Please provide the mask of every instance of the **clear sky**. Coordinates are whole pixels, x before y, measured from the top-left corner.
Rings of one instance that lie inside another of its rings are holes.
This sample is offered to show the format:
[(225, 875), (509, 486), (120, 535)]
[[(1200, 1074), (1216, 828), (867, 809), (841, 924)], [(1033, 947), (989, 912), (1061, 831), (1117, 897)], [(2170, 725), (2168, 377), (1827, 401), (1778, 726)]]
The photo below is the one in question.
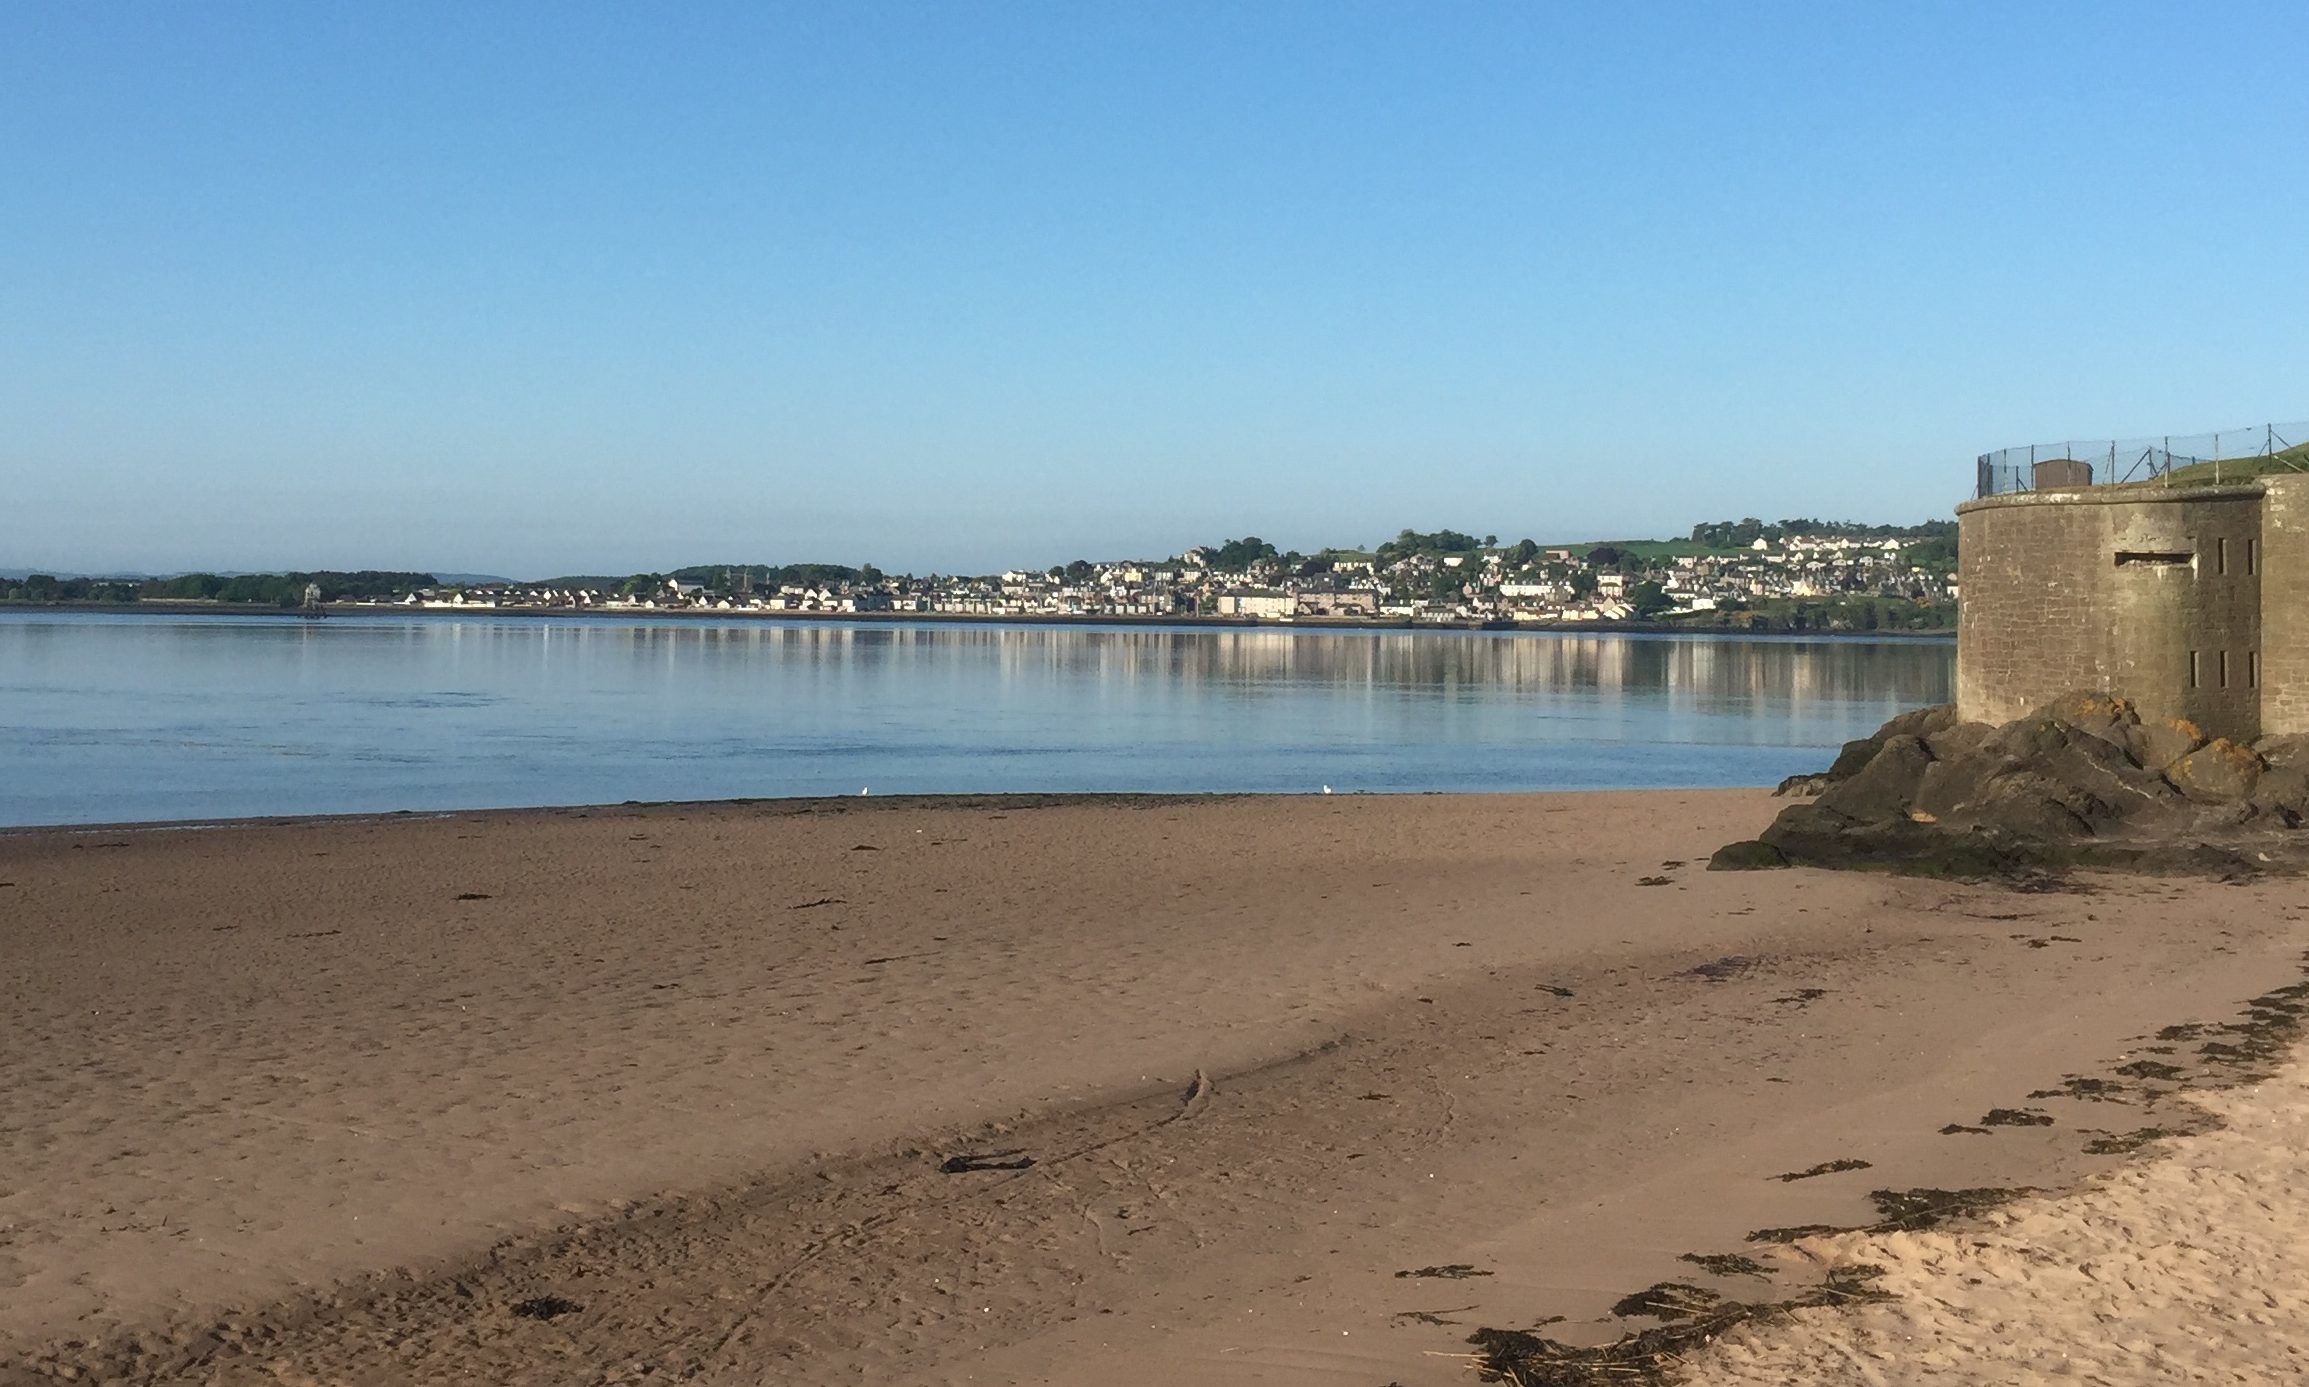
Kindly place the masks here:
[(1250, 532), (1302, 550), (1439, 526), (1545, 540), (1666, 534), (1741, 514), (1912, 521), (1949, 512), (1985, 448), (2073, 436), (2155, 434), (2309, 416), (2309, 129), (2300, 84), (2309, 6), (2196, 4), (1049, 3), (25, 3), (0, 6), (0, 563), (76, 570), (375, 566), (539, 576), (731, 561), (843, 561), (925, 573), (1169, 552)]

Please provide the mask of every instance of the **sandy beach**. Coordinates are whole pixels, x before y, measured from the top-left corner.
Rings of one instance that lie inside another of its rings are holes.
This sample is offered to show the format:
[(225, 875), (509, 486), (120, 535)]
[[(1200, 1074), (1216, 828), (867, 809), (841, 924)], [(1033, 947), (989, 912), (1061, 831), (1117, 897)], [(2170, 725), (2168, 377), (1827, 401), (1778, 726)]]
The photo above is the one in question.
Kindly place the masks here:
[[(2252, 1159), (2225, 1143), (2309, 1112), (2298, 1078), (2194, 1097), (2247, 1072), (2200, 1062), (2195, 1039), (2301, 974), (2309, 927), (2297, 883), (2086, 877), (2047, 893), (1823, 872), (1703, 873), (1711, 849), (1758, 832), (1781, 802), (1735, 790), (1602, 795), (768, 802), (0, 835), (0, 1382), (1405, 1383), (1470, 1382), (1468, 1335), (1492, 1327), (1596, 1344), (1640, 1325), (1610, 1311), (1630, 1291), (1673, 1280), (1755, 1298), (1839, 1257), (1881, 1264), (1900, 1301), (1743, 1329), (1708, 1369), (1736, 1381), (1910, 1381), (1893, 1317), (1934, 1301), (1924, 1268), (1962, 1279), (1972, 1238), (1937, 1232), (1754, 1243), (1757, 1229), (1872, 1224), (1871, 1190), (2038, 1187), (2182, 1211), (2225, 1177), (2173, 1181), (2171, 1150), (2213, 1173)], [(2056, 1247), (2078, 1203), (2013, 1204), (1993, 1236)], [(2228, 1116), (2230, 1129), (2112, 1149), (2195, 1102)], [(1712, 1276), (1684, 1257), (1752, 1253), (1777, 1274)]]

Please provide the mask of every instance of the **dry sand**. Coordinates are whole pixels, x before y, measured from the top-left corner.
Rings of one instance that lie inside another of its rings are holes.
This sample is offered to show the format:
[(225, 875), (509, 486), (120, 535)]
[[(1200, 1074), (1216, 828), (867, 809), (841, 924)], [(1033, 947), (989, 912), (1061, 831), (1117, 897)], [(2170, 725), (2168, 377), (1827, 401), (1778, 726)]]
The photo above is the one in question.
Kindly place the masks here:
[(2003, 1387), (2017, 1382), (2271, 1384), (2309, 1381), (2309, 1072), (2297, 1066), (2263, 1085), (2194, 1100), (2225, 1127), (2209, 1134), (2177, 1137), (2152, 1162), (2131, 1166), (2068, 1198), (2019, 1203), (1961, 1231), (1843, 1236), (1809, 1241), (1803, 1254), (1834, 1263), (1883, 1268), (1876, 1282), (1892, 1299), (1851, 1309), (1800, 1311), (1793, 1323), (1739, 1331), (1690, 1373), (1694, 1387), (1792, 1383)]
[[(1867, 1222), (1870, 1188), (2071, 1184), (2127, 1160), (2085, 1153), (2089, 1129), (2131, 1130), (2109, 1102), (2027, 1095), (2149, 1055), (2159, 1026), (2231, 1018), (2246, 999), (2296, 979), (2309, 931), (2296, 885), (2091, 879), (2085, 891), (2044, 894), (1807, 872), (1701, 874), (1708, 850), (1758, 831), (1777, 805), (1759, 793), (1560, 796), (719, 805), (0, 836), (0, 1381), (1303, 1383), (1467, 1382), (1463, 1340), (1478, 1325), (1605, 1340), (1619, 1295), (1697, 1271), (1678, 1254), (1747, 1250), (1753, 1228)], [(2052, 1123), (1942, 1135), (1999, 1107), (2039, 1109)], [(945, 1174), (949, 1158), (1000, 1153), (1033, 1165)], [(1770, 1177), (1843, 1158), (1872, 1167), (1786, 1183)]]

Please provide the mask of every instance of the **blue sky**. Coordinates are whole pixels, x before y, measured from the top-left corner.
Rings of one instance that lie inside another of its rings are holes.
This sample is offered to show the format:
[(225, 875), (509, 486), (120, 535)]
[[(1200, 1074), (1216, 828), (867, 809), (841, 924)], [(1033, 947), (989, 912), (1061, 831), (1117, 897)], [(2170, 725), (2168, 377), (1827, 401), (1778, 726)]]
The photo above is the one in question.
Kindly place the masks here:
[(1303, 549), (1440, 525), (1545, 540), (1663, 534), (1746, 513), (1909, 521), (1948, 513), (1985, 448), (2069, 436), (2157, 434), (2309, 416), (2299, 337), (2309, 298), (2309, 140), (2297, 80), (2309, 19), (2301, 5), (776, 4), (395, 4), (22, 4), (0, 8), (0, 563), (81, 570), (370, 566), (543, 575), (737, 560), (868, 562), (922, 573), (1171, 551), (1248, 532)]

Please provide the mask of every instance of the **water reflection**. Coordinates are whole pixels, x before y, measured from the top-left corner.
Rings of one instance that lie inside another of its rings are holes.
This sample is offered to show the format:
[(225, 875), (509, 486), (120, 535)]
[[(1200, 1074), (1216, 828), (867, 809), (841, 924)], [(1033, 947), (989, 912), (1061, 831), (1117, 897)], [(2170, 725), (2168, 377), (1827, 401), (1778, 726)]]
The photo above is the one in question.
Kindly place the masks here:
[(11, 613), (0, 620), (0, 822), (60, 822), (773, 794), (988, 790), (1469, 790), (1768, 783), (1901, 709), (1950, 698), (1953, 650), (1947, 644), (1469, 632), (1399, 632), (473, 618), (357, 618), (317, 624), (266, 618), (96, 617)]

